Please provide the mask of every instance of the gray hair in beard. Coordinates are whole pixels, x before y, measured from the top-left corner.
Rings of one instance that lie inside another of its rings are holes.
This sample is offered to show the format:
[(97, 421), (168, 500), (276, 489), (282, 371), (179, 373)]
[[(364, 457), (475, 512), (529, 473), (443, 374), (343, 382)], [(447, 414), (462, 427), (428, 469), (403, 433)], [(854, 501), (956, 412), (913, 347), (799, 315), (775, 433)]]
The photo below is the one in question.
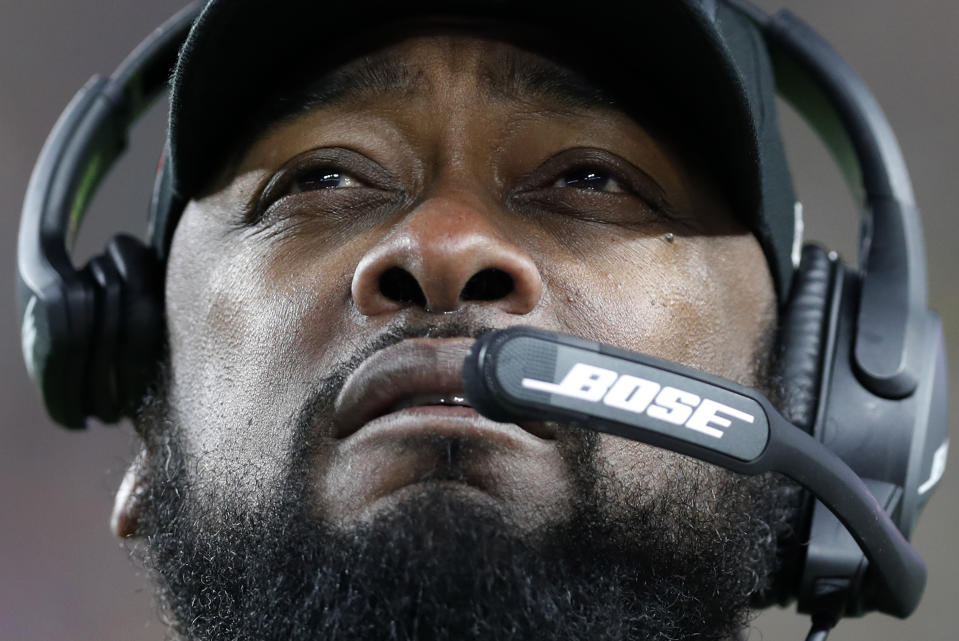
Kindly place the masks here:
[[(577, 495), (572, 515), (531, 537), (501, 515), (435, 487), (413, 495), (390, 512), (345, 534), (310, 513), (305, 469), (314, 447), (306, 418), (329, 410), (347, 375), (372, 352), (409, 337), (479, 336), (489, 329), (447, 325), (399, 329), (385, 333), (324, 379), (303, 409), (295, 429), (296, 448), (286, 481), (269, 502), (251, 506), (240, 496), (223, 496), (215, 512), (196, 498), (205, 494), (189, 477), (165, 375), (136, 420), (148, 454), (147, 509), (140, 522), (146, 539), (136, 550), (153, 577), (171, 633), (184, 640), (230, 641), (331, 639), (450, 640), (483, 639), (636, 639), (662, 641), (692, 638), (717, 641), (729, 638), (747, 623), (751, 602), (768, 591), (785, 552), (791, 547), (800, 494), (793, 485), (776, 476), (744, 477), (694, 461), (676, 468), (667, 493), (652, 496), (622, 487), (602, 473), (595, 459), (597, 434), (574, 425), (561, 428), (560, 442)], [(757, 359), (758, 380), (768, 380), (768, 358)], [(456, 456), (470, 456), (463, 447)]]

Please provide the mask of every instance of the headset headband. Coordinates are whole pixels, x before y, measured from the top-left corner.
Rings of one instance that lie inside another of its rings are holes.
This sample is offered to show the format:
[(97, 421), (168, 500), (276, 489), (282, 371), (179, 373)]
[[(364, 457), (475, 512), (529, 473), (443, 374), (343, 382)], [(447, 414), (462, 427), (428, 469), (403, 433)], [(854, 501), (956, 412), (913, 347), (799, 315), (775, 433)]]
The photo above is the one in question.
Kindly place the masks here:
[(777, 87), (781, 95), (802, 115), (831, 151), (862, 211), (860, 234), (860, 267), (864, 282), (860, 300), (855, 347), (856, 372), (864, 384), (876, 394), (890, 398), (902, 398), (916, 390), (921, 354), (920, 346), (927, 303), (927, 291), (924, 242), (910, 178), (897, 139), (879, 104), (857, 74), (818, 34), (787, 10), (770, 17), (743, 0), (726, 0), (750, 16), (762, 30), (776, 70)]
[[(116, 416), (116, 408), (97, 411), (84, 399), (86, 375), (85, 349), (69, 343), (88, 341), (97, 322), (90, 311), (95, 304), (96, 288), (89, 275), (75, 270), (69, 252), (96, 188), (127, 146), (127, 132), (165, 87), (179, 48), (201, 7), (196, 1), (173, 16), (140, 44), (121, 64), (110, 78), (95, 76), (75, 95), (48, 136), (32, 173), (24, 201), (17, 247), (18, 295), (23, 353), (28, 370), (41, 389), (49, 412), (56, 422), (75, 428), (83, 427), (87, 416)], [(52, 352), (66, 357), (50, 358)]]

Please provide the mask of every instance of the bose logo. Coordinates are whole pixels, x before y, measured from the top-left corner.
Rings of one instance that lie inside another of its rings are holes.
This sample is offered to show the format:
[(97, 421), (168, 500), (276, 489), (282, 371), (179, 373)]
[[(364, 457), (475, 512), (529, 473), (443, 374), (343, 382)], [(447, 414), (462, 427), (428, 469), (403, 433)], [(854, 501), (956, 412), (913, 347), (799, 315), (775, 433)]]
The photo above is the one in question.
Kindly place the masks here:
[(671, 386), (662, 386), (656, 382), (629, 375), (620, 375), (615, 371), (582, 363), (576, 363), (559, 384), (528, 378), (522, 379), (522, 387), (529, 389), (543, 391), (592, 402), (602, 401), (605, 405), (639, 414), (645, 413), (649, 417), (676, 425), (681, 425), (718, 439), (724, 435), (724, 429), (730, 427), (732, 418), (753, 424), (756, 417), (740, 410)]

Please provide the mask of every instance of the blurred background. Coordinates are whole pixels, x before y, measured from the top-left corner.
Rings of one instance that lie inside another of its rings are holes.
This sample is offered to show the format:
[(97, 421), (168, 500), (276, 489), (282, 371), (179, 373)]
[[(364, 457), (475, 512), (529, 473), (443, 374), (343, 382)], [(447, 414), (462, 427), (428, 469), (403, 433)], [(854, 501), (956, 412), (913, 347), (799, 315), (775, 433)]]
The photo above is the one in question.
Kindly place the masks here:
[[(145, 578), (107, 528), (113, 495), (134, 447), (130, 426), (93, 426), (84, 433), (69, 433), (48, 421), (23, 367), (14, 299), (15, 241), (22, 198), (35, 157), (62, 108), (93, 73), (109, 73), (142, 38), (182, 5), (182, 0), (121, 1), (117, 0), (3, 0), (0, 4), (0, 200), (0, 253), (6, 256), (7, 274), (0, 298), (0, 520), (0, 639), (26, 641), (90, 640), (107, 641), (160, 641), (164, 636)], [(956, 248), (958, 222), (955, 218), (959, 140), (959, 4), (950, 0), (761, 0), (767, 11), (787, 6), (810, 23), (836, 47), (872, 87), (897, 132), (911, 171), (928, 238), (931, 303), (944, 317), (953, 371), (959, 368), (959, 254)], [(913, 538), (929, 566), (930, 578), (923, 604), (908, 621), (877, 615), (842, 622), (829, 638), (834, 641), (952, 640), (959, 626), (956, 595), (959, 560), (954, 543), (959, 524), (959, 463), (953, 463)], [(164, 131), (165, 104), (157, 106), (133, 133), (130, 153), (97, 197), (78, 246), (82, 260), (102, 248), (111, 234), (121, 230), (142, 235), (153, 173)], [(849, 260), (855, 257), (856, 224), (850, 199), (823, 148), (792, 114), (784, 114), (790, 157), (807, 218), (808, 236), (840, 251)], [(749, 639), (803, 640), (809, 623), (789, 609), (764, 612), (754, 623)], [(950, 397), (959, 399), (955, 382)], [(954, 410), (952, 432), (959, 426)]]

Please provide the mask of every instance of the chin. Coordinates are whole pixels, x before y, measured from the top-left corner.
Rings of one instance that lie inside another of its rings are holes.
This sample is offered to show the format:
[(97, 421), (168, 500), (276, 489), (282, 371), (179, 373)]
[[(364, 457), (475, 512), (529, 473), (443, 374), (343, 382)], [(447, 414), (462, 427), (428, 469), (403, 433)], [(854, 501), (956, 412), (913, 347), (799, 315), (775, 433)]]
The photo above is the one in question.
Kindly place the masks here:
[(412, 436), (371, 439), (365, 448), (345, 448), (334, 455), (328, 466), (322, 468), (316, 490), (319, 513), (338, 527), (345, 528), (367, 522), (409, 501), (429, 500), (432, 496), (447, 496), (484, 509), (507, 521), (522, 524), (524, 531), (535, 530), (547, 521), (555, 521), (566, 516), (574, 499), (574, 474), (565, 463), (572, 458), (568, 450), (583, 447), (580, 442), (547, 441), (528, 436), (522, 440), (507, 439), (492, 442), (475, 433), (443, 435), (422, 432)]

